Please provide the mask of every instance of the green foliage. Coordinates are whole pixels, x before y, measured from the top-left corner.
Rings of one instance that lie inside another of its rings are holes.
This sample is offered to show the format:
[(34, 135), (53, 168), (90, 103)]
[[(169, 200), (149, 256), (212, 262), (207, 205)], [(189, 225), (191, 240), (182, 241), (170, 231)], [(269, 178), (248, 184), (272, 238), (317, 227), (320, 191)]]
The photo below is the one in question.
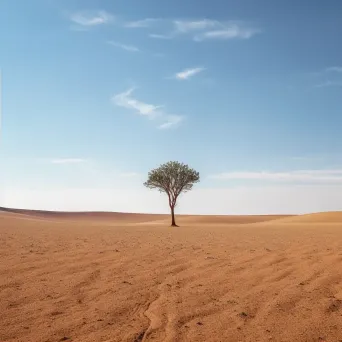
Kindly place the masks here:
[(170, 208), (173, 208), (176, 204), (177, 199), (179, 195), (183, 192), (190, 191), (195, 183), (199, 182), (200, 178), (199, 173), (185, 164), (174, 161), (170, 161), (162, 165), (155, 169), (151, 170), (148, 174), (148, 180), (143, 184), (147, 187), (151, 189), (157, 189), (161, 192), (164, 192), (168, 195)]

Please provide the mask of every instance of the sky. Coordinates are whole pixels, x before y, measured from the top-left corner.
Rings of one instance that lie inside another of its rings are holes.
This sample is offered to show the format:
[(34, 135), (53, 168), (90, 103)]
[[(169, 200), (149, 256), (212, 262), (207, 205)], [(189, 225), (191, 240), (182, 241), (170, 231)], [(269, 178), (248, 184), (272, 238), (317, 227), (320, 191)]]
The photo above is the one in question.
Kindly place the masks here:
[(342, 2), (338, 0), (275, 1), (271, 0), (176, 0), (172, 1), (152, 0), (0, 0), (0, 67), (2, 75), (2, 89), (0, 147), (0, 206), (54, 210), (93, 210), (160, 213), (169, 211), (166, 196), (143, 187), (149, 170), (171, 159), (186, 163), (200, 173), (201, 182), (178, 200), (177, 213), (200, 214), (251, 214), (304, 213), (342, 209), (342, 47), (340, 41), (342, 34)]

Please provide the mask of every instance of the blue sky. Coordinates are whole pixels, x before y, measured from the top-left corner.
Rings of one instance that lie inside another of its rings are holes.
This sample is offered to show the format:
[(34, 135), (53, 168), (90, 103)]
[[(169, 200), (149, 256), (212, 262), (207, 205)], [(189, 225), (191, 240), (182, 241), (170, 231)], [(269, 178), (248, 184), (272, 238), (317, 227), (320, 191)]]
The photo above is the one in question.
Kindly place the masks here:
[(2, 71), (2, 120), (0, 150), (1, 164), (1, 205), (62, 210), (111, 210), (161, 212), (168, 210), (161, 196), (141, 187), (149, 169), (169, 160), (178, 160), (188, 163), (200, 172), (202, 180), (193, 193), (183, 197), (178, 212), (199, 213), (251, 213), (300, 212), (341, 209), (342, 199), (342, 133), (342, 47), (339, 42), (342, 31), (342, 2), (337, 0), (323, 1), (315, 0), (291, 1), (219, 0), (205, 1), (115, 0), (42, 0), (20, 1), (2, 0), (0, 4), (0, 67)]

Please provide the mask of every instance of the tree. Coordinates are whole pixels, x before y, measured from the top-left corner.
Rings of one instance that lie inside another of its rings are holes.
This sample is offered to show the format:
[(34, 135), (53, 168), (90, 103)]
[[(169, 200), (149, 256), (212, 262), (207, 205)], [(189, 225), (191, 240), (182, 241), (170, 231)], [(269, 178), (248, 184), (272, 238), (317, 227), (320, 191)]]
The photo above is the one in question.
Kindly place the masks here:
[(171, 211), (172, 221), (171, 226), (177, 226), (175, 222), (175, 216), (174, 211), (179, 195), (183, 192), (190, 191), (195, 183), (199, 182), (200, 178), (199, 173), (185, 164), (174, 161), (170, 161), (162, 165), (155, 169), (151, 170), (148, 174), (148, 180), (144, 184), (147, 188), (152, 189), (156, 189), (167, 194)]

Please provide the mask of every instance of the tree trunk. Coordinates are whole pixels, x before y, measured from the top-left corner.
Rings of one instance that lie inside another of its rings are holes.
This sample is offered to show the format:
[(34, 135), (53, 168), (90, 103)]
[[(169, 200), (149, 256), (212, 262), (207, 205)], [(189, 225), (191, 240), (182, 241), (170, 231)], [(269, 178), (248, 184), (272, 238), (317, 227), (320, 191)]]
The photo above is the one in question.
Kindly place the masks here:
[(172, 221), (171, 226), (178, 227), (176, 224), (175, 220), (174, 207), (171, 206), (171, 211)]

